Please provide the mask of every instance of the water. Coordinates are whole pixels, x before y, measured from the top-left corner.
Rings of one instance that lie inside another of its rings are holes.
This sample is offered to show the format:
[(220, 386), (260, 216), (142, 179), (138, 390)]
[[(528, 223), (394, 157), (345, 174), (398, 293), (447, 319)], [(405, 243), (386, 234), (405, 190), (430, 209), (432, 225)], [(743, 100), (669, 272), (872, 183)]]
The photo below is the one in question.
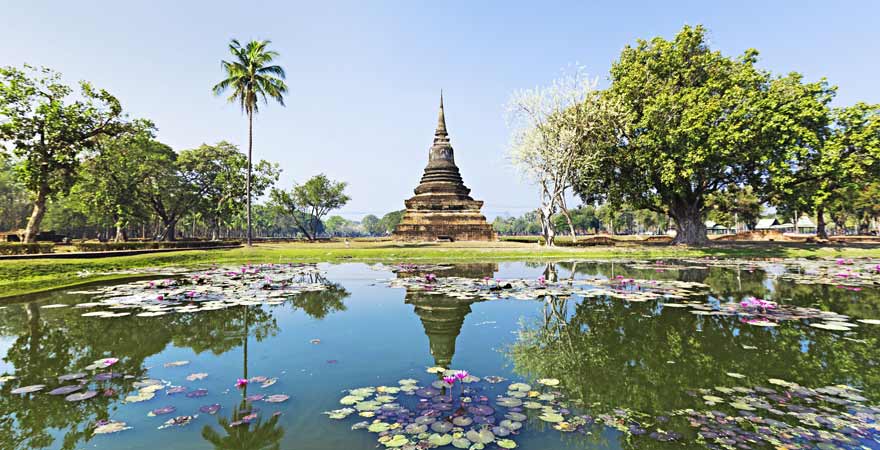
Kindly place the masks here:
[[(628, 448), (703, 448), (707, 443), (678, 411), (685, 409), (719, 409), (736, 416), (727, 403), (706, 407), (701, 388), (763, 386), (786, 391), (766, 380), (779, 379), (809, 388), (843, 384), (860, 389), (864, 405), (880, 405), (880, 325), (861, 324), (848, 333), (811, 328), (803, 321), (788, 321), (771, 328), (749, 325), (734, 316), (699, 316), (684, 308), (660, 307), (656, 301), (635, 303), (606, 297), (475, 301), (386, 286), (394, 273), (362, 264), (320, 265), (330, 289), (302, 294), (278, 306), (243, 306), (221, 310), (148, 317), (82, 318), (82, 308), (42, 306), (93, 301), (94, 294), (76, 294), (70, 289), (19, 298), (0, 309), (0, 374), (17, 376), (0, 387), (0, 449), (65, 448), (198, 449), (223, 448), (375, 449), (377, 434), (349, 428), (363, 419), (354, 414), (345, 420), (330, 420), (323, 412), (338, 409), (347, 388), (398, 384), (399, 379), (412, 378), (425, 386), (438, 379), (425, 368), (439, 366), (466, 369), (475, 376), (501, 376), (511, 381), (496, 384), (476, 383), (491, 400), (515, 380), (535, 384), (538, 378), (558, 378), (559, 388), (540, 388), (540, 392), (558, 391), (573, 414), (612, 415), (575, 433), (561, 433), (528, 411), (530, 417), (514, 440), (521, 449)], [(752, 296), (849, 315), (851, 320), (880, 318), (880, 293), (876, 287), (847, 288), (782, 280), (777, 275), (805, 270), (799, 266), (678, 268), (660, 269), (616, 262), (582, 262), (547, 265), (526, 263), (472, 264), (435, 272), (439, 276), (534, 280), (541, 276), (551, 280), (624, 277), (651, 280), (676, 280), (708, 284), (711, 294), (688, 299), (716, 305)], [(121, 359), (109, 372), (128, 376), (90, 384), (100, 395), (74, 403), (46, 393), (59, 385), (56, 376), (82, 371), (96, 360), (109, 357)], [(126, 404), (122, 399), (136, 391), (131, 383), (146, 377), (209, 392), (199, 399), (159, 391), (154, 399)], [(246, 413), (235, 414), (243, 395), (286, 394), (291, 398), (283, 403), (253, 402), (259, 410), (256, 422), (228, 426)], [(124, 421), (131, 429), (112, 434), (92, 435), (98, 420)], [(276, 377), (278, 382), (264, 389), (252, 381), (244, 392), (233, 387), (237, 378)], [(187, 426), (156, 429), (171, 417), (200, 414)], [(46, 383), (46, 390), (26, 395), (10, 394), (11, 388)], [(656, 429), (678, 433), (672, 443), (647, 436)], [(148, 417), (149, 411), (166, 406), (177, 408), (172, 414)], [(199, 406), (221, 404), (217, 415), (198, 413)], [(873, 449), (880, 445), (862, 436), (852, 441)], [(403, 405), (415, 410), (415, 400), (399, 394)], [(187, 381), (188, 374), (207, 373), (206, 378)], [(185, 365), (164, 367), (175, 361), (190, 361)], [(743, 448), (764, 448), (741, 441)], [(618, 430), (634, 427), (635, 434)]]

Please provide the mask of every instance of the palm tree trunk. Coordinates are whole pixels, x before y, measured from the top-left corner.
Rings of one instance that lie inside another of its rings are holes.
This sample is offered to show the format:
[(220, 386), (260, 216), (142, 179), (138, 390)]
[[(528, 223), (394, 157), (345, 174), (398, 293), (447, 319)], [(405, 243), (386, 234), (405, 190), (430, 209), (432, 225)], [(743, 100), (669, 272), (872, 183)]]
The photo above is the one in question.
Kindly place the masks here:
[(249, 131), (248, 154), (248, 162), (246, 186), (247, 206), (246, 218), (247, 222), (247, 245), (248, 247), (252, 246), (252, 236), (251, 213), (251, 187), (252, 167), (253, 119), (253, 110), (248, 111)]

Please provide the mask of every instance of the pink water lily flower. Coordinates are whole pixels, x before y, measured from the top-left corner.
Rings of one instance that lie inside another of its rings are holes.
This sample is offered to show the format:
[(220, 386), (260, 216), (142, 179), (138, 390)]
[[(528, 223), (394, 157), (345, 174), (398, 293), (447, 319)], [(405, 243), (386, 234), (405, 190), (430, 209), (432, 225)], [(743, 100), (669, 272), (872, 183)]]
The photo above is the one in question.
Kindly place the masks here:
[(155, 298), (159, 301), (163, 301), (164, 300), (164, 296), (163, 295), (159, 295)]
[(120, 360), (117, 358), (107, 358), (102, 361), (102, 362), (105, 367), (109, 367), (117, 363)]
[(454, 373), (455, 378), (456, 378), (461, 381), (462, 380), (469, 376), (468, 371), (462, 370)]
[(235, 384), (235, 387), (241, 389), (247, 386), (248, 382), (248, 379), (242, 378), (238, 378)]
[(456, 378), (455, 376), (444, 376), (443, 379), (447, 384), (451, 386), (455, 384)]

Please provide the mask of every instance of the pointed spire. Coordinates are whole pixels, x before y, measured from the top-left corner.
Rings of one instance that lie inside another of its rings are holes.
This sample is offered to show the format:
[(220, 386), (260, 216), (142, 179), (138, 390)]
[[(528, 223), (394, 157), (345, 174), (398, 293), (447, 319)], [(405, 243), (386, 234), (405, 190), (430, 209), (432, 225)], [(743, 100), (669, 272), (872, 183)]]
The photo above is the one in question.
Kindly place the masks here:
[(443, 93), (441, 88), (440, 97), (440, 104), (438, 120), (437, 128), (435, 134), (434, 143), (444, 143), (444, 144), (449, 142), (445, 119), (444, 107), (443, 102)]

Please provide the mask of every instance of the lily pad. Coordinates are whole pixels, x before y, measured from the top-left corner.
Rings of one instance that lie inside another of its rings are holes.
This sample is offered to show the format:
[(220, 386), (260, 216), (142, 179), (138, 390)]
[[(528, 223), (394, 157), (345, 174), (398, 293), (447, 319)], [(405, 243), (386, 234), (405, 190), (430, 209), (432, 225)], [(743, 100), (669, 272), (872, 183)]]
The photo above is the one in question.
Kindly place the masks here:
[(565, 419), (561, 414), (550, 412), (545, 412), (539, 416), (539, 420), (540, 419), (546, 422), (553, 423), (557, 423), (561, 422)]
[(200, 406), (199, 411), (206, 414), (211, 414), (211, 415), (215, 414), (221, 409), (221, 405), (219, 404), (212, 404), (208, 405)]
[(453, 436), (449, 434), (443, 434), (433, 433), (428, 438), (428, 442), (434, 446), (439, 447), (445, 446), (450, 444), (453, 440)]
[(179, 427), (186, 426), (199, 416), (197, 415), (185, 415), (183, 416), (178, 416), (168, 420), (158, 427), (158, 429), (162, 429), (174, 426)]
[(33, 385), (21, 387), (14, 389), (9, 392), (12, 394), (24, 394), (36, 392), (41, 390), (45, 388), (45, 385), (39, 384), (37, 385)]
[(394, 448), (401, 447), (409, 443), (409, 439), (405, 435), (401, 434), (397, 434), (392, 437), (388, 440), (384, 442), (382, 442), (386, 447), (390, 448)]
[(538, 379), (537, 381), (538, 383), (543, 385), (553, 387), (553, 386), (557, 386), (561, 383), (558, 379), (552, 378), (544, 378), (542, 379)]
[(125, 422), (117, 421), (105, 421), (101, 422), (94, 428), (93, 433), (94, 435), (109, 434), (131, 429)]
[(501, 439), (496, 442), (496, 446), (497, 445), (502, 448), (507, 449), (513, 449), (517, 447), (517, 443), (512, 440), (508, 439)]
[(390, 428), (390, 424), (379, 421), (373, 423), (368, 427), (368, 431), (375, 433), (380, 433), (386, 431)]
[(151, 417), (172, 413), (176, 411), (176, 407), (170, 405), (164, 407), (151, 410), (147, 415)]
[(275, 394), (267, 397), (265, 397), (264, 401), (270, 403), (281, 403), (287, 401), (289, 398), (289, 396), (284, 394)]
[(65, 400), (70, 402), (86, 400), (95, 397), (98, 393), (95, 391), (87, 391), (81, 392), (71, 394), (65, 397)]
[(495, 441), (495, 435), (489, 430), (484, 428), (478, 431), (476, 430), (471, 430), (466, 433), (465, 437), (472, 442), (475, 443), (489, 444)]
[(83, 387), (83, 385), (69, 385), (65, 386), (62, 386), (54, 389), (48, 392), (49, 395), (67, 395), (74, 392), (81, 390)]
[(203, 373), (194, 373), (187, 376), (186, 379), (188, 381), (196, 381), (204, 379), (208, 376), (208, 375), (209, 374), (201, 372)]

